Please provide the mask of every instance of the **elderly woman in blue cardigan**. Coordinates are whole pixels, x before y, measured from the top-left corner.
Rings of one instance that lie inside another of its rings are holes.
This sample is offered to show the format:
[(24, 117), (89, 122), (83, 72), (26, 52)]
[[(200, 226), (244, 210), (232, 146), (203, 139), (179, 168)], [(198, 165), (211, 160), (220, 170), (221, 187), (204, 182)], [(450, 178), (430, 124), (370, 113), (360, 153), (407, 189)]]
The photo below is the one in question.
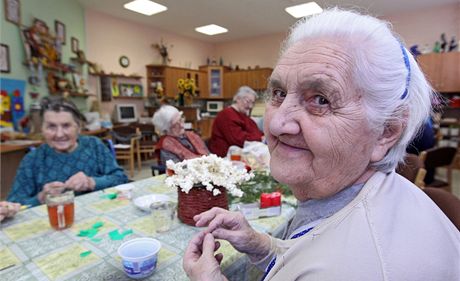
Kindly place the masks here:
[(45, 203), (46, 194), (58, 193), (65, 189), (72, 189), (76, 195), (117, 185), (127, 182), (128, 178), (119, 166), (107, 147), (97, 138), (89, 136), (79, 136), (80, 123), (85, 119), (72, 102), (59, 98), (45, 98), (42, 103), (41, 115), (43, 119), (42, 132), (46, 143), (30, 152), (23, 159), (18, 170), (10, 194), (6, 200), (32, 206)]

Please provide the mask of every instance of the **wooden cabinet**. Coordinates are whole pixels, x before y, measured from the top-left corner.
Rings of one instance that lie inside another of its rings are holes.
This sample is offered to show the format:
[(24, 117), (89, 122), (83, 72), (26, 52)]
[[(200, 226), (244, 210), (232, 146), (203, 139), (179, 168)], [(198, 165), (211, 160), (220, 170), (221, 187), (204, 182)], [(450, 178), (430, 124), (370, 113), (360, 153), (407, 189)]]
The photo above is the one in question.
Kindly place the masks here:
[(225, 96), (228, 96), (230, 99), (236, 93), (239, 87), (246, 85), (257, 91), (262, 91), (267, 89), (268, 80), (273, 70), (274, 69), (268, 68), (261, 68), (259, 69), (249, 70), (231, 71), (224, 74)]
[(225, 86), (224, 77), (225, 73), (230, 69), (224, 66), (200, 66), (199, 69), (206, 72), (207, 76), (207, 90), (204, 90), (203, 95), (200, 97), (207, 99), (218, 99), (231, 98), (233, 95), (228, 96), (228, 93), (225, 92)]
[(177, 83), (179, 79), (194, 79), (197, 87), (200, 93), (200, 98), (203, 94), (203, 90), (204, 92), (207, 87), (206, 78), (206, 72), (202, 71), (184, 68), (174, 67), (162, 65), (146, 65), (147, 77), (147, 91), (148, 95), (152, 95), (156, 93), (156, 91), (159, 81), (161, 83), (164, 93), (167, 97), (174, 98), (176, 95), (178, 90), (177, 87)]
[(208, 118), (204, 118), (198, 121), (197, 128), (198, 133), (200, 133), (202, 139), (206, 141), (210, 139), (211, 138), (212, 130), (212, 126), (215, 119), (214, 117), (206, 117)]
[(423, 71), (432, 85), (436, 91), (443, 93), (456, 92), (460, 92), (460, 52), (451, 52), (447, 53), (432, 53), (418, 56), (418, 62)]

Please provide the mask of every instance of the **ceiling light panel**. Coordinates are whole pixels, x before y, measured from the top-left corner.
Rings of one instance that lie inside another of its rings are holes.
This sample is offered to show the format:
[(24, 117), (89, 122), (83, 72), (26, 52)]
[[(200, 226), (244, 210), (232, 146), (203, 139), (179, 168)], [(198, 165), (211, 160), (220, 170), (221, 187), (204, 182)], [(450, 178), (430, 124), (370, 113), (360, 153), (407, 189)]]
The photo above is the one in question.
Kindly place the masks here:
[(136, 0), (131, 2), (124, 4), (124, 8), (139, 13), (149, 16), (162, 12), (167, 10), (167, 7), (149, 0)]
[(228, 30), (227, 29), (220, 26), (214, 24), (210, 24), (210, 25), (203, 26), (195, 28), (196, 31), (210, 36), (228, 32)]
[(285, 8), (285, 11), (291, 15), (296, 18), (299, 18), (319, 13), (320, 13), (324, 10), (315, 2), (309, 2), (307, 3), (301, 4)]

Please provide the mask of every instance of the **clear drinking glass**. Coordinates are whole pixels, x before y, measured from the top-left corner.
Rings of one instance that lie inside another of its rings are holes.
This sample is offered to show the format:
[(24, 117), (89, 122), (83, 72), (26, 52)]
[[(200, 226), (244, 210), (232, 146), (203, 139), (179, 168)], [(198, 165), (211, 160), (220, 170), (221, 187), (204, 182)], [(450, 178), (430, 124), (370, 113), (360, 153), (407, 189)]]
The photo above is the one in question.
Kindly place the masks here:
[(150, 205), (152, 219), (154, 226), (155, 232), (160, 233), (168, 231), (171, 227), (174, 220), (176, 209), (176, 203), (171, 201), (162, 201), (160, 202), (155, 202)]

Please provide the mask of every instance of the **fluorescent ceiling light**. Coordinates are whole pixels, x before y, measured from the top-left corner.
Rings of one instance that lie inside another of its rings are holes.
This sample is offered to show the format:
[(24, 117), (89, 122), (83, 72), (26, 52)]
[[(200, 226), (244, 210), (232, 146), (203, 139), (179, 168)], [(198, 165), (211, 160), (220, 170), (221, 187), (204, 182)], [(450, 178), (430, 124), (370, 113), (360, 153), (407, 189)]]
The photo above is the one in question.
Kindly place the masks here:
[(291, 15), (296, 18), (300, 18), (306, 16), (307, 16), (315, 14), (320, 13), (324, 10), (315, 2), (309, 2), (302, 4), (293, 6), (285, 8), (285, 11)]
[(167, 10), (167, 7), (157, 3), (147, 0), (136, 0), (131, 2), (124, 4), (124, 8), (149, 16), (162, 12)]
[(203, 26), (195, 28), (196, 31), (208, 35), (214, 35), (224, 33), (229, 31), (227, 29), (220, 26), (214, 24), (210, 24), (210, 25)]

